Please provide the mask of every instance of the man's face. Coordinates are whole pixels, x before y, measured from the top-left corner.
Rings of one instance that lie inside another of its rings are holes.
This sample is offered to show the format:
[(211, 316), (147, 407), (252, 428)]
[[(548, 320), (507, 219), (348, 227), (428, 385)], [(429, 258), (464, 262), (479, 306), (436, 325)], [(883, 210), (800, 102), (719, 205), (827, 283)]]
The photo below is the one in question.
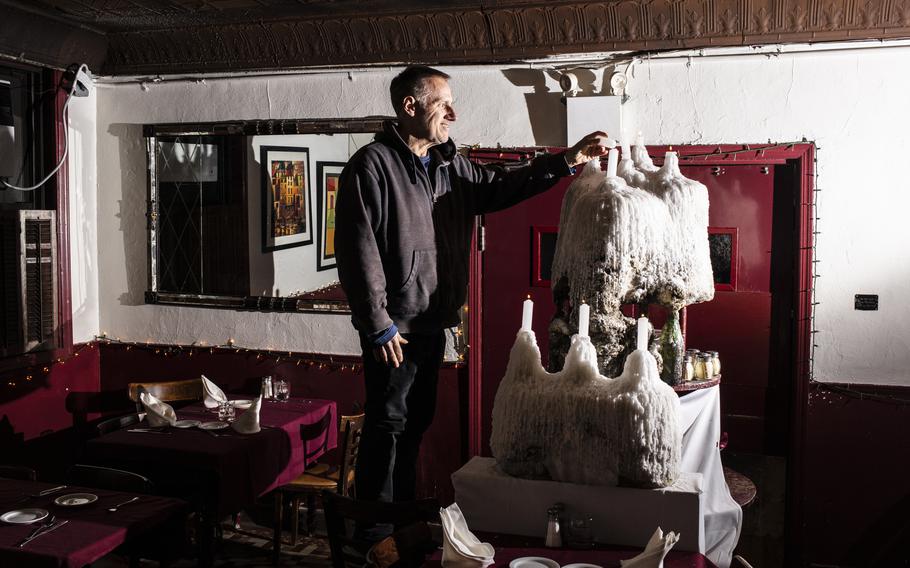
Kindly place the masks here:
[(420, 125), (422, 132), (417, 133), (419, 137), (425, 139), (435, 145), (447, 142), (449, 138), (449, 125), (456, 120), (451, 91), (447, 81), (439, 77), (432, 77), (426, 80), (426, 84), (428, 91), (424, 101), (417, 101), (414, 118), (416, 122)]

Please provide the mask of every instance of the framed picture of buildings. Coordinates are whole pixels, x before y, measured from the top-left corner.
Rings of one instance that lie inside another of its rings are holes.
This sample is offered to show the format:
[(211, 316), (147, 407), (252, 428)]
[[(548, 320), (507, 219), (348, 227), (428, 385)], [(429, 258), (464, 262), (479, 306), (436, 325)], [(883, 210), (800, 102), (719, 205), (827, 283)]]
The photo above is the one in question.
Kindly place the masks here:
[(317, 163), (317, 178), (318, 182), (317, 201), (317, 230), (318, 240), (317, 263), (317, 271), (322, 271), (332, 269), (336, 267), (334, 242), (335, 228), (335, 206), (341, 171), (345, 164), (341, 162), (321, 162)]
[(269, 252), (313, 243), (313, 232), (310, 199), (309, 148), (278, 146), (260, 146), (260, 160), (262, 171), (262, 187), (263, 205), (262, 209), (263, 241), (263, 252)]

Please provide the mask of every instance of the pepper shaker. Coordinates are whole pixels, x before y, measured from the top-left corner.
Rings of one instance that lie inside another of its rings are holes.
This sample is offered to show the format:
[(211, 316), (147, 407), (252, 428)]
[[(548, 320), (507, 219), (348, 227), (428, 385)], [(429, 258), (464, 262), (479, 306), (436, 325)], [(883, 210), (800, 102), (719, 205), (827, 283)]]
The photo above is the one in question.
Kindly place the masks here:
[(549, 548), (562, 548), (562, 531), (560, 515), (564, 507), (561, 503), (556, 503), (547, 510), (548, 516), (548, 522), (545, 542), (545, 546)]
[(272, 376), (266, 376), (262, 378), (261, 395), (263, 400), (267, 400), (273, 397), (273, 392)]

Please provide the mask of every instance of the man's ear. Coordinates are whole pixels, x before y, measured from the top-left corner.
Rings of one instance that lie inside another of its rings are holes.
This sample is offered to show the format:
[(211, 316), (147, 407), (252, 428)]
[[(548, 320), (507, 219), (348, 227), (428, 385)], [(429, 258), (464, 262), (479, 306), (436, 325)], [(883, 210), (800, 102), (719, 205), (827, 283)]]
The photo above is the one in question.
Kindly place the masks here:
[(417, 101), (414, 96), (406, 96), (403, 100), (403, 104), (402, 108), (404, 113), (411, 117), (415, 116), (416, 112)]

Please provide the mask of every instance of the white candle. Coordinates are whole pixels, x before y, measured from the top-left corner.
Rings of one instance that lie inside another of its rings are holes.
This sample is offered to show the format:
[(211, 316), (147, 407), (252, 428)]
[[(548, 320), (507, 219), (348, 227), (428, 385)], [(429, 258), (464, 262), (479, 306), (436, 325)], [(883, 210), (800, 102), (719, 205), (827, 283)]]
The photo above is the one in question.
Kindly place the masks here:
[(521, 330), (526, 331), (532, 331), (533, 302), (529, 296), (523, 303), (522, 321)]
[(643, 316), (638, 319), (637, 330), (637, 349), (642, 350), (647, 350), (648, 346), (648, 341), (650, 330), (650, 324), (648, 319)]
[(578, 325), (578, 336), (588, 337), (589, 329), (589, 319), (590, 309), (589, 304), (583, 303), (579, 306), (578, 313), (579, 318)]
[(631, 149), (628, 140), (624, 140), (621, 146), (622, 150), (622, 159), (624, 160), (632, 158), (631, 153)]
[(609, 150), (608, 154), (607, 177), (616, 177), (617, 173), (618, 161), (618, 150), (614, 148)]

